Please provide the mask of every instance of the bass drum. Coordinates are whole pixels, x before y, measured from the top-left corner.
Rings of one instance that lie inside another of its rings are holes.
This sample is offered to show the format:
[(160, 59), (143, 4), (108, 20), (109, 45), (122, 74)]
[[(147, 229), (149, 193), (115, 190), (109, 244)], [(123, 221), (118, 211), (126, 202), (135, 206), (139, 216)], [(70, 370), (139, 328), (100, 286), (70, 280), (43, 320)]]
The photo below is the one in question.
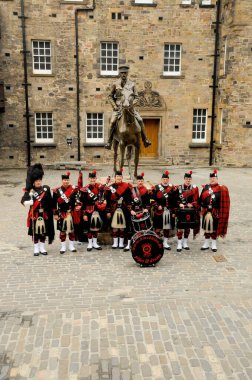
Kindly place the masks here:
[(153, 231), (142, 231), (137, 233), (132, 237), (131, 244), (131, 248), (132, 256), (135, 261), (142, 266), (154, 266), (162, 258), (164, 251), (162, 239)]

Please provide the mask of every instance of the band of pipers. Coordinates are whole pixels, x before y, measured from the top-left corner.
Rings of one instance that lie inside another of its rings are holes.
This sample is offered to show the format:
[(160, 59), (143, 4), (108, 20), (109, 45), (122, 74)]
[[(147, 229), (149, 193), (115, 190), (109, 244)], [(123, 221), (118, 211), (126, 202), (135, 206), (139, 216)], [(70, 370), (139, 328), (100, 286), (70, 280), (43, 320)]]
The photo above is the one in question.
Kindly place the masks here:
[(67, 251), (76, 252), (75, 241), (87, 242), (87, 251), (103, 249), (98, 240), (98, 234), (104, 231), (110, 231), (112, 236), (112, 249), (119, 249), (125, 251), (131, 251), (135, 260), (141, 264), (150, 263), (155, 264), (162, 256), (164, 250), (171, 250), (169, 240), (175, 230), (177, 238), (177, 254), (190, 250), (188, 240), (191, 230), (194, 239), (199, 233), (201, 227), (204, 232), (204, 240), (201, 250), (208, 250), (217, 251), (217, 237), (224, 237), (227, 233), (230, 205), (229, 191), (227, 187), (219, 184), (217, 170), (213, 170), (209, 176), (209, 183), (203, 186), (200, 194), (197, 185), (192, 184), (192, 170), (185, 173), (183, 183), (179, 185), (170, 184), (169, 171), (164, 171), (158, 184), (150, 188), (145, 187), (144, 173), (138, 174), (136, 184), (132, 184), (123, 180), (123, 170), (116, 171), (114, 179), (108, 177), (106, 183), (98, 183), (95, 169), (88, 174), (88, 184), (83, 185), (83, 174), (79, 172), (78, 184), (74, 185), (70, 183), (70, 173), (63, 174), (61, 186), (51, 189), (42, 183), (44, 172), (42, 165), (38, 163), (30, 167), (27, 172), (26, 184), (21, 202), (25, 206), (29, 207), (27, 220), (28, 234), (32, 237), (34, 248), (34, 256), (44, 255), (48, 254), (45, 247), (46, 237), (50, 245), (54, 241), (55, 233), (54, 220), (56, 221), (60, 242), (59, 253), (63, 254)]

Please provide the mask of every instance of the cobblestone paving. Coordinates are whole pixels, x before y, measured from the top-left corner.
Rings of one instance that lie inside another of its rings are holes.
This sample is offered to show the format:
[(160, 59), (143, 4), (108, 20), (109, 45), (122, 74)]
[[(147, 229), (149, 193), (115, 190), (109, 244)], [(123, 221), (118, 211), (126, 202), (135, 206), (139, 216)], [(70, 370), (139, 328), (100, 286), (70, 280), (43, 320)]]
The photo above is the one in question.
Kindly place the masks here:
[[(252, 258), (252, 216), (249, 185), (252, 179), (252, 169), (224, 169), (219, 172), (219, 181), (229, 187), (232, 205), (229, 231), (226, 239), (218, 241), (218, 255), (223, 255), (226, 261), (216, 262), (212, 252), (201, 252), (202, 235), (194, 241), (190, 241), (191, 251), (177, 255), (175, 237), (171, 241), (172, 250), (164, 256), (155, 268), (140, 268), (133, 260), (130, 253), (113, 251), (107, 246), (101, 251), (86, 252), (86, 243), (77, 245), (78, 252), (59, 255), (59, 238), (48, 248), (49, 256), (33, 257), (31, 241), (27, 234), (25, 223), (27, 211), (20, 205), (21, 189), (24, 184), (25, 170), (0, 171), (1, 230), (0, 243), (0, 379), (73, 380), (141, 380), (186, 379), (199, 380), (252, 379)], [(48, 171), (43, 182), (53, 187), (60, 184), (61, 171)], [(193, 180), (199, 186), (207, 181), (209, 168), (194, 169)], [(185, 168), (169, 168), (171, 183), (181, 183)], [(159, 182), (162, 168), (145, 170), (145, 177), (153, 182)], [(105, 168), (98, 173), (102, 176), (110, 174)], [(72, 171), (72, 181), (76, 182), (77, 172)]]

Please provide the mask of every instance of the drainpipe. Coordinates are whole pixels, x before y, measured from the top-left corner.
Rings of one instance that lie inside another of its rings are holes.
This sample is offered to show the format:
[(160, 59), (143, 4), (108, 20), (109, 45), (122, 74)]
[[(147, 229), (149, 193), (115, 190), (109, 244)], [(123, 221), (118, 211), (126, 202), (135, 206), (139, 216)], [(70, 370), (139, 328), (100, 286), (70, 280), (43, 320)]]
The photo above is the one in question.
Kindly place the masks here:
[(75, 53), (76, 61), (76, 88), (77, 86), (76, 92), (77, 90), (76, 99), (76, 107), (77, 127), (77, 131), (78, 151), (78, 161), (82, 160), (81, 159), (80, 144), (80, 91), (79, 60), (79, 31), (78, 16), (79, 12), (84, 12), (93, 11), (95, 8), (95, 0), (93, 0), (93, 3), (91, 7), (85, 8), (77, 8), (75, 11), (75, 34), (76, 54)]
[(215, 45), (214, 54), (213, 77), (212, 75), (213, 80), (212, 85), (209, 87), (212, 87), (212, 95), (211, 126), (210, 148), (209, 165), (210, 166), (212, 166), (213, 162), (213, 151), (214, 139), (213, 141), (214, 133), (215, 121), (216, 117), (215, 113), (216, 103), (216, 93), (218, 86), (218, 78), (217, 74), (218, 62), (219, 53), (220, 35), (220, 28), (221, 20), (220, 22), (221, 4), (221, 0), (218, 0), (216, 4), (217, 8), (216, 12), (215, 31)]
[(27, 18), (24, 13), (24, 0), (20, 0), (21, 10), (21, 16), (18, 17), (21, 19), (22, 38), (23, 50), (21, 51), (23, 55), (24, 77), (24, 82), (22, 85), (24, 86), (25, 94), (25, 112), (24, 116), (26, 119), (26, 141), (25, 141), (27, 148), (27, 166), (29, 167), (31, 164), (31, 151), (30, 130), (30, 122), (29, 117), (30, 119), (29, 109), (28, 88), (29, 84), (27, 78), (28, 78), (27, 69), (27, 55), (29, 52), (27, 51), (26, 42), (26, 32), (25, 27), (26, 29), (25, 22), (26, 18)]

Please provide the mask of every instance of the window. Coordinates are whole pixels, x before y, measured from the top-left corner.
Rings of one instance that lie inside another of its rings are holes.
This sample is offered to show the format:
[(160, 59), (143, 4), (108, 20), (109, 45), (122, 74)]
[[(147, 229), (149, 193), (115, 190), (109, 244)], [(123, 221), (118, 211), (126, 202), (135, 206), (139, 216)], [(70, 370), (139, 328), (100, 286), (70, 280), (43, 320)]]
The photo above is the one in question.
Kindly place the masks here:
[(192, 142), (206, 142), (206, 136), (207, 116), (207, 110), (205, 109), (194, 109), (193, 112), (193, 123), (192, 138)]
[(36, 74), (50, 74), (52, 73), (51, 54), (51, 42), (49, 41), (33, 41), (32, 43), (33, 59), (33, 73)]
[(102, 42), (101, 45), (101, 74), (104, 75), (118, 75), (118, 71), (119, 53), (119, 44), (115, 42)]
[(192, 0), (182, 0), (182, 4), (185, 5), (190, 5), (192, 2)]
[(53, 142), (53, 118), (52, 113), (44, 112), (40, 112), (35, 114), (35, 125), (36, 133), (35, 131), (36, 137), (36, 142), (39, 143), (49, 142)]
[(91, 142), (91, 143), (95, 142), (98, 143), (104, 142), (104, 117), (103, 113), (87, 113), (86, 116), (86, 142)]
[(211, 0), (202, 0), (201, 3), (203, 5), (211, 5)]
[(164, 51), (164, 75), (172, 75), (176, 76), (181, 74), (181, 49), (182, 45), (180, 44), (165, 44)]

